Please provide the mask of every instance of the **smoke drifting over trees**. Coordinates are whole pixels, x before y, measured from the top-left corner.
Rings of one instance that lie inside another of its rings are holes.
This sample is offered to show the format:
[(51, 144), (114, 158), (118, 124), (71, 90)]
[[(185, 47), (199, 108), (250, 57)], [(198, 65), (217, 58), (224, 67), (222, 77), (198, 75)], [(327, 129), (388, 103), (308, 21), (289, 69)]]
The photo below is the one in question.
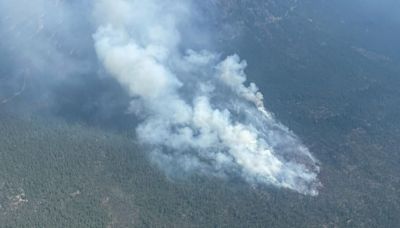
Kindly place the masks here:
[(316, 195), (318, 185), (317, 174), (319, 169), (309, 151), (287, 128), (283, 126), (264, 108), (262, 95), (255, 84), (245, 85), (247, 79), (244, 71), (247, 64), (236, 55), (229, 56), (222, 60), (218, 54), (209, 51), (181, 50), (182, 45), (185, 41), (185, 34), (180, 32), (184, 26), (189, 26), (193, 9), (189, 1), (114, 1), (104, 0), (96, 5), (95, 15), (99, 18), (99, 27), (94, 36), (96, 51), (105, 68), (126, 90), (133, 99), (131, 109), (144, 116), (144, 120), (137, 128), (139, 140), (153, 147), (151, 158), (162, 168), (172, 174), (181, 170), (221, 176), (238, 175), (253, 184), (270, 184), (295, 190), (302, 193)]

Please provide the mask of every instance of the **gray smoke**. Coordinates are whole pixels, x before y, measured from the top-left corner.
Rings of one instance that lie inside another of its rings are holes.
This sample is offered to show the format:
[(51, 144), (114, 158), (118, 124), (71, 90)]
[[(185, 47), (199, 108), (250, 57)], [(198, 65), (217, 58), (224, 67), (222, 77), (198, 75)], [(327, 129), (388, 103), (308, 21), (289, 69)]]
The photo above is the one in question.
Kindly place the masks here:
[(248, 84), (245, 72), (246, 63), (236, 55), (223, 58), (217, 53), (205, 50), (183, 50), (187, 31), (194, 12), (193, 2), (181, 0), (100, 0), (95, 5), (94, 15), (99, 25), (94, 37), (96, 52), (105, 69), (126, 89), (132, 99), (130, 111), (143, 119), (137, 129), (139, 140), (153, 148), (151, 155), (152, 160), (169, 173), (182, 172), (190, 173), (194, 172), (223, 177), (238, 175), (251, 184), (266, 184), (291, 189), (304, 194), (317, 195), (319, 183), (317, 179), (319, 168), (316, 161), (307, 149), (294, 134), (276, 120), (264, 107), (263, 96), (254, 83)]
[(0, 49), (2, 54), (0, 58), (0, 108), (7, 107), (19, 110), (17, 106), (24, 110), (31, 109), (43, 109), (51, 104), (59, 103), (54, 96), (56, 86), (74, 81), (83, 81), (82, 75), (92, 75), (97, 70), (90, 29), (91, 24), (88, 19), (91, 15), (87, 15), (89, 10), (89, 4), (58, 0), (51, 1), (45, 0), (15, 0), (13, 1), (0, 1), (0, 34), (1, 38)]

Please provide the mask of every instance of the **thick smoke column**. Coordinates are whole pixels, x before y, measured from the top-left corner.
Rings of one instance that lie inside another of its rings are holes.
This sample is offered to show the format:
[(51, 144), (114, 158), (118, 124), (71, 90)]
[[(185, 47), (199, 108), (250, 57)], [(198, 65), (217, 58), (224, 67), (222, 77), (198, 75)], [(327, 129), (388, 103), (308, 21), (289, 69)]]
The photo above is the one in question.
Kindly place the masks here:
[(285, 127), (275, 120), (269, 112), (264, 108), (262, 95), (255, 84), (251, 83), (247, 87), (245, 73), (246, 63), (236, 55), (229, 56), (221, 62), (220, 55), (207, 51), (182, 50), (186, 35), (180, 32), (182, 27), (189, 22), (192, 10), (190, 1), (172, 0), (168, 1), (158, 0), (103, 0), (96, 4), (95, 15), (99, 23), (98, 29), (94, 36), (96, 51), (105, 68), (127, 91), (132, 98), (131, 110), (143, 119), (137, 130), (140, 141), (153, 147), (151, 158), (162, 168), (171, 174), (178, 171), (194, 172), (225, 177), (236, 175), (253, 184), (271, 184), (275, 186), (287, 188), (306, 194), (316, 195), (319, 183), (317, 179), (318, 165), (306, 147)]

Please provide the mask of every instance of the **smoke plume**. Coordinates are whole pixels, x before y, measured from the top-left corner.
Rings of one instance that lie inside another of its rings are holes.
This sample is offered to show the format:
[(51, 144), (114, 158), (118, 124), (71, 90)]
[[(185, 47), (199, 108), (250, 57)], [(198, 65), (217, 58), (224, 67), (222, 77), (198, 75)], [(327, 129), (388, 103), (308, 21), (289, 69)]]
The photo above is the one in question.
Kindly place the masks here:
[(205, 50), (193, 50), (186, 47), (185, 35), (190, 29), (194, 9), (193, 2), (181, 0), (149, 0), (145, 1), (133, 0), (101, 0), (96, 4), (94, 14), (99, 26), (94, 36), (95, 48), (99, 59), (108, 73), (124, 87), (131, 97), (130, 111), (138, 116), (142, 121), (137, 128), (138, 137), (141, 142), (152, 147), (151, 157), (153, 161), (170, 174), (177, 172), (193, 173), (193, 172), (222, 177), (239, 176), (251, 184), (264, 184), (291, 189), (304, 194), (316, 195), (318, 184), (317, 176), (319, 169), (317, 163), (308, 150), (294, 134), (276, 120), (264, 107), (263, 96), (254, 83), (248, 83), (245, 71), (247, 63), (235, 54), (224, 58), (217, 53)]

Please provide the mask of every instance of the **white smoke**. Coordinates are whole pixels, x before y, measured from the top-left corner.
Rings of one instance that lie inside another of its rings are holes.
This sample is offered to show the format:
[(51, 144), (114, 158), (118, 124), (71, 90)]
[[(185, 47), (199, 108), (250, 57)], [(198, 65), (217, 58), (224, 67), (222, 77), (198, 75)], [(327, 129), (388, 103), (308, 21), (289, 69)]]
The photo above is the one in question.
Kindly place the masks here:
[(246, 62), (241, 60), (237, 55), (232, 55), (221, 61), (219, 55), (208, 51), (181, 50), (186, 36), (179, 29), (190, 24), (192, 8), (190, 1), (178, 0), (101, 0), (96, 4), (95, 15), (99, 23), (98, 29), (94, 36), (96, 51), (106, 70), (125, 88), (132, 98), (131, 110), (145, 118), (137, 130), (140, 141), (153, 147), (151, 158), (162, 168), (171, 173), (180, 171), (189, 172), (200, 172), (204, 174), (226, 177), (237, 175), (252, 184), (267, 184), (291, 189), (306, 194), (316, 195), (318, 185), (317, 174), (319, 169), (315, 160), (307, 149), (289, 130), (274, 119), (264, 106), (263, 97), (254, 83), (245, 85), (247, 79), (245, 74)]

